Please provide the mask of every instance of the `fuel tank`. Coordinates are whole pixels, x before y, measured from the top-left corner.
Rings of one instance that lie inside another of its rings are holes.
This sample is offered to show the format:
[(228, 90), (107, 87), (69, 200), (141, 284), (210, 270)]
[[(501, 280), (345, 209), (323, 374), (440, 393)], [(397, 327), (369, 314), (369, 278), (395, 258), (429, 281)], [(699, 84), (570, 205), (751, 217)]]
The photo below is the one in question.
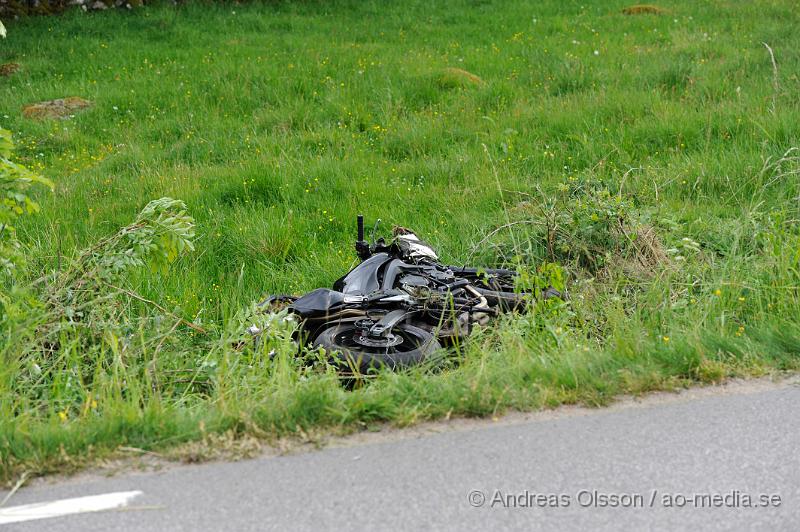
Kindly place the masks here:
[(388, 253), (381, 252), (375, 254), (366, 260), (362, 262), (341, 278), (336, 281), (333, 286), (334, 290), (347, 294), (367, 295), (381, 288), (379, 276), (380, 271), (385, 264), (393, 260)]

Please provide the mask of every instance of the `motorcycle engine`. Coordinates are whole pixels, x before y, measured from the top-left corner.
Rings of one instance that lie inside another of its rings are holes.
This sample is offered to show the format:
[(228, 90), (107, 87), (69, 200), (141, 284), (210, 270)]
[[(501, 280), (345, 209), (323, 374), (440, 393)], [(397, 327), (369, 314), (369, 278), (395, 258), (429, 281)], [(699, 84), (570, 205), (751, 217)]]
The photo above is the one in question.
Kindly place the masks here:
[(429, 299), (431, 296), (431, 290), (429, 282), (426, 278), (421, 276), (412, 274), (403, 276), (400, 281), (400, 285), (404, 291), (416, 299), (425, 300)]

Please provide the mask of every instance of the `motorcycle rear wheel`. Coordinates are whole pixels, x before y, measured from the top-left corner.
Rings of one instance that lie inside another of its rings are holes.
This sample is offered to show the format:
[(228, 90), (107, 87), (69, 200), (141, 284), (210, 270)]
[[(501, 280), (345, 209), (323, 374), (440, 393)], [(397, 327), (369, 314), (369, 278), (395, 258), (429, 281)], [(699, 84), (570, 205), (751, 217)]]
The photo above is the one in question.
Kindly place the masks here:
[(383, 346), (377, 345), (361, 345), (355, 340), (357, 329), (353, 323), (342, 323), (327, 328), (316, 337), (312, 345), (316, 348), (321, 347), (333, 357), (335, 361), (342, 369), (366, 373), (372, 368), (386, 367), (390, 369), (409, 367), (420, 363), (442, 347), (430, 332), (406, 323), (398, 324), (392, 328), (392, 334), (403, 339), (399, 344)]

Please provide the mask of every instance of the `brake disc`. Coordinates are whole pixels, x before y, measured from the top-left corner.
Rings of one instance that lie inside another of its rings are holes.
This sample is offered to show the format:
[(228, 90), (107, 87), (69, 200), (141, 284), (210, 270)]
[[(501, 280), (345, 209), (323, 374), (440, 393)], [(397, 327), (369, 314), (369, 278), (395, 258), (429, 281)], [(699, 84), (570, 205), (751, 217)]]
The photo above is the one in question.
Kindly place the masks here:
[(369, 331), (375, 322), (371, 319), (363, 319), (355, 322), (355, 333), (352, 339), (358, 344), (367, 347), (392, 347), (398, 345), (403, 342), (403, 338), (398, 335), (394, 335), (390, 333), (384, 336), (369, 336)]
[(359, 333), (356, 333), (353, 339), (358, 344), (367, 347), (393, 347), (402, 343), (404, 339), (400, 336), (390, 334), (384, 337), (373, 338)]

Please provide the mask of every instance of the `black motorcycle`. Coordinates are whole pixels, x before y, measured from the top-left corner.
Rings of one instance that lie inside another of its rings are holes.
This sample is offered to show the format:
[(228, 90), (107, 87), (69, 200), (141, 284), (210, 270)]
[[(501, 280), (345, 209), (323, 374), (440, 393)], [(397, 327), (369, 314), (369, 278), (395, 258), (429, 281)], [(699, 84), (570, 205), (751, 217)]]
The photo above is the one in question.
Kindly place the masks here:
[[(533, 294), (515, 291), (517, 272), (507, 269), (485, 269), (441, 265), (433, 249), (409, 230), (401, 227), (394, 228), (394, 238), (388, 243), (382, 238), (369, 244), (364, 239), (363, 216), (358, 216), (356, 251), (362, 262), (333, 284), (333, 289), (320, 288), (298, 298), (289, 298), (288, 311), (300, 318), (301, 343), (323, 348), (343, 369), (362, 374), (375, 367), (401, 368), (417, 364), (428, 358), (444, 344), (450, 344), (468, 336), (475, 326), (485, 325), (493, 317), (504, 311), (522, 310), (532, 302)], [(544, 298), (563, 296), (557, 291), (549, 287), (537, 296)], [(274, 297), (264, 303), (274, 303)]]

